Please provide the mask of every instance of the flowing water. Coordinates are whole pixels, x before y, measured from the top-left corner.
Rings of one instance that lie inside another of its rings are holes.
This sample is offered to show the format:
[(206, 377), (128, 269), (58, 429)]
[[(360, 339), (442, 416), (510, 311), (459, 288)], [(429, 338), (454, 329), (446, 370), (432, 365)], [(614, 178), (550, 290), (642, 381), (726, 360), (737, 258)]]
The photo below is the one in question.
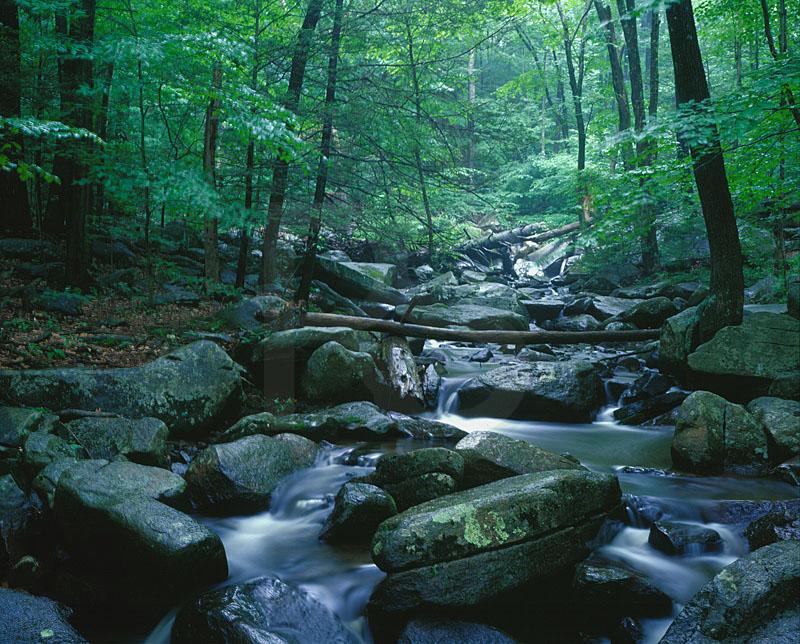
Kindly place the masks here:
[[(737, 531), (707, 519), (722, 499), (796, 499), (796, 487), (776, 481), (730, 477), (699, 477), (669, 474), (672, 427), (633, 428), (616, 425), (608, 408), (591, 424), (568, 424), (461, 417), (457, 409), (457, 388), (469, 377), (490, 366), (462, 361), (473, 350), (442, 346), (449, 356), (460, 360), (448, 363), (450, 375), (442, 383), (438, 408), (429, 416), (468, 431), (490, 430), (528, 441), (552, 452), (571, 454), (592, 470), (617, 473), (624, 494), (635, 496), (626, 503), (627, 524), (595, 553), (606, 560), (618, 561), (640, 572), (673, 599), (673, 616), (710, 578), (749, 549)], [(231, 573), (225, 585), (264, 575), (276, 575), (288, 583), (303, 588), (336, 612), (366, 643), (372, 641), (364, 615), (365, 604), (384, 574), (372, 563), (366, 548), (331, 547), (317, 538), (338, 489), (351, 477), (367, 474), (382, 453), (413, 449), (427, 444), (403, 438), (393, 443), (326, 447), (314, 468), (296, 473), (283, 482), (274, 495), (270, 511), (253, 516), (201, 519), (223, 539)], [(648, 544), (648, 529), (653, 517), (678, 520), (714, 528), (724, 540), (723, 550), (710, 554), (664, 555)], [(647, 642), (657, 642), (669, 626), (672, 618), (640, 620)], [(173, 610), (146, 639), (147, 644), (166, 644), (174, 617)]]

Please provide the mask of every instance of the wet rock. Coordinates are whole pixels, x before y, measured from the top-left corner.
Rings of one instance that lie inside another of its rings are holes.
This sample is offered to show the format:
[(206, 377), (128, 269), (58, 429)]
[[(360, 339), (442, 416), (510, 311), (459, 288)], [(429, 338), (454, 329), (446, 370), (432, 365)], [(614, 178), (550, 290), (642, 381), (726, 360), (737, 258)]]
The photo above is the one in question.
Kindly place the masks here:
[(762, 425), (741, 406), (731, 403), (713, 393), (698, 391), (691, 394), (683, 403), (680, 409), (671, 449), (673, 462), (677, 468), (691, 472), (717, 472), (734, 470), (741, 468), (758, 471), (767, 465), (767, 439)]
[(428, 264), (425, 264), (414, 268), (412, 272), (416, 279), (422, 282), (428, 281), (434, 278), (435, 274), (435, 270)]
[(602, 328), (601, 323), (591, 315), (587, 314), (575, 315), (565, 317), (560, 317), (552, 321), (549, 326), (552, 330), (572, 332), (579, 331), (595, 331)]
[(242, 354), (242, 359), (254, 373), (286, 367), (292, 370), (287, 376), (301, 368), (318, 348), (327, 343), (333, 341), (351, 350), (358, 350), (359, 344), (355, 331), (346, 327), (302, 327), (272, 332), (255, 345), (246, 349), (247, 355)]
[(197, 507), (223, 514), (232, 514), (257, 511), (268, 507), (272, 493), (283, 478), (296, 471), (313, 465), (318, 452), (317, 446), (312, 442), (300, 436), (284, 434), (273, 438), (259, 435), (243, 438), (231, 443), (224, 443), (210, 446), (197, 455), (191, 463), (185, 475), (193, 502)]
[(367, 271), (354, 268), (352, 263), (335, 262), (323, 257), (318, 257), (315, 272), (315, 278), (327, 284), (339, 293), (347, 297), (380, 302), (395, 305), (407, 302), (408, 298), (400, 291), (389, 286), (381, 279), (377, 279)]
[(627, 425), (640, 425), (661, 415), (667, 413), (679, 405), (687, 398), (688, 394), (676, 391), (659, 395), (632, 403), (624, 405), (613, 412), (613, 416), (619, 423)]
[(623, 397), (622, 402), (625, 404), (661, 395), (666, 393), (677, 384), (675, 380), (669, 376), (661, 374), (655, 371), (648, 371), (637, 379)]
[(112, 412), (129, 418), (152, 417), (160, 419), (168, 426), (171, 436), (195, 434), (204, 430), (224, 415), (231, 406), (237, 403), (241, 388), (241, 370), (219, 346), (209, 341), (199, 341), (183, 347), (140, 367), (109, 369), (70, 368), (35, 370), (0, 370), (0, 387), (11, 404), (32, 407), (44, 405), (54, 409), (76, 408)]
[(289, 586), (276, 577), (261, 577), (250, 581), (208, 591), (179, 609), (172, 632), (172, 641), (176, 644), (195, 644), (199, 642), (234, 642), (244, 644), (276, 644), (280, 642), (314, 642), (336, 644), (357, 644), (359, 638), (346, 629), (337, 616), (325, 606), (305, 592)]
[(41, 523), (40, 504), (34, 499), (25, 494), (11, 475), (2, 475), (0, 479), (0, 578), (24, 555), (28, 552), (37, 538)]
[(723, 545), (722, 539), (718, 532), (712, 529), (694, 524), (666, 521), (661, 520), (656, 522), (651, 526), (648, 541), (651, 546), (664, 553), (670, 555), (689, 554), (696, 555), (708, 552), (721, 550)]
[(670, 614), (672, 606), (670, 598), (641, 575), (621, 565), (599, 561), (588, 561), (579, 565), (576, 569), (573, 585), (575, 604), (604, 620), (610, 617), (622, 617), (627, 615), (648, 616), (661, 616)]
[(583, 470), (583, 466), (575, 460), (542, 449), (525, 441), (511, 438), (495, 432), (487, 431), (471, 432), (457, 444), (455, 449), (464, 458), (464, 485), (469, 488), (504, 478), (544, 471), (565, 469), (570, 470), (574, 469)]
[(357, 541), (355, 542), (369, 541), (380, 523), (398, 513), (394, 499), (386, 491), (374, 485), (351, 482), (342, 486), (336, 496), (334, 507), (323, 526), (320, 538), (331, 543)]
[(747, 409), (753, 416), (765, 426), (769, 445), (769, 457), (776, 462), (800, 455), (800, 402), (773, 397), (762, 397), (753, 400), (748, 404)]
[(800, 541), (785, 541), (764, 547), (736, 561), (725, 568), (694, 596), (677, 617), (661, 640), (661, 644), (688, 644), (722, 642), (728, 643), (767, 642), (772, 644), (795, 643), (800, 625), (799, 592), (800, 584)]
[(458, 488), (458, 481), (451, 476), (440, 472), (432, 472), (390, 483), (383, 483), (382, 488), (388, 492), (395, 500), (398, 510), (402, 511), (434, 499), (454, 493)]
[(513, 477), (436, 499), (410, 509), (383, 522), (371, 543), (373, 559), (381, 569), (391, 573), (376, 588), (370, 601), (371, 609), (385, 613), (403, 613), (424, 608), (479, 605), (505, 592), (563, 570), (586, 555), (585, 543), (594, 536), (605, 514), (618, 505), (620, 493), (616, 477), (588, 472), (562, 470)]
[(69, 608), (47, 598), (35, 596), (24, 592), (0, 587), (0, 641), (5, 642), (29, 643), (48, 642), (55, 644), (86, 644), (87, 640), (69, 623), (72, 612)]
[(378, 370), (372, 356), (367, 353), (352, 351), (335, 342), (328, 342), (314, 352), (308, 362), (301, 386), (304, 398), (309, 402), (315, 404), (333, 404), (355, 401), (380, 399), (386, 389), (384, 378)]
[(489, 348), (484, 348), (469, 356), (469, 362), (485, 363), (490, 361), (494, 356), (493, 352)]
[(748, 524), (744, 532), (745, 537), (749, 543), (751, 551), (779, 541), (800, 539), (800, 509), (789, 508), (785, 510), (768, 513), (756, 519)]
[(14, 469), (22, 454), (22, 448), (28, 436), (33, 432), (39, 430), (46, 432), (52, 431), (54, 424), (58, 421), (58, 417), (36, 409), (9, 407), (0, 406), (0, 475), (10, 472)]
[(619, 320), (625, 322), (630, 322), (640, 329), (655, 328), (660, 328), (667, 319), (678, 313), (676, 306), (669, 298), (663, 296), (649, 299), (639, 303), (628, 309), (619, 315)]
[(773, 381), (784, 374), (800, 370), (800, 322), (788, 315), (763, 312), (745, 314), (742, 325), (723, 328), (708, 342), (700, 346), (687, 357), (692, 381), (699, 387), (718, 393), (738, 402), (745, 402), (767, 394)]
[(282, 310), (287, 304), (283, 299), (270, 295), (265, 295), (244, 299), (223, 309), (217, 317), (227, 328), (237, 330), (247, 330), (256, 331), (263, 328), (264, 323), (258, 317), (267, 311)]
[(67, 423), (62, 435), (65, 439), (77, 442), (86, 452), (89, 458), (111, 460), (122, 458), (145, 465), (164, 467), (168, 466), (167, 447), (168, 428), (162, 421), (154, 418), (144, 418), (133, 420), (122, 418), (84, 418)]
[(539, 323), (548, 320), (552, 320), (558, 317), (566, 305), (564, 300), (544, 298), (537, 300), (522, 300), (522, 303), (531, 319)]
[(379, 281), (388, 286), (390, 286), (394, 283), (397, 272), (395, 264), (385, 263), (355, 262), (341, 262), (344, 266), (351, 268), (371, 278)]
[(370, 477), (379, 485), (398, 482), (425, 474), (438, 472), (446, 474), (457, 480), (462, 478), (464, 470), (464, 460), (460, 453), (441, 447), (424, 448), (401, 454), (385, 455), (377, 463), (375, 473)]
[(22, 465), (26, 476), (30, 479), (36, 476), (41, 470), (52, 462), (64, 458), (84, 458), (86, 454), (80, 445), (68, 442), (56, 435), (40, 430), (30, 434), (25, 441), (23, 449)]
[(406, 625), (399, 637), (397, 644), (514, 644), (518, 641), (494, 627), (483, 624), (439, 618), (419, 618), (411, 621)]
[(59, 478), (65, 472), (79, 462), (79, 458), (65, 457), (52, 461), (39, 472), (33, 480), (30, 487), (36, 492), (49, 509), (53, 507), (55, 493)]
[(55, 493), (54, 514), (67, 550), (80, 564), (80, 574), (103, 588), (102, 601), (116, 608), (129, 606), (160, 613), (187, 594), (224, 580), (227, 576), (227, 560), (222, 543), (218, 536), (173, 506), (186, 504), (186, 483), (181, 477), (166, 470), (127, 462), (81, 461), (60, 475)]
[[(515, 312), (502, 309), (493, 308), (487, 305), (458, 302), (445, 304), (441, 303), (415, 307), (408, 316), (407, 321), (414, 324), (437, 327), (462, 326), (478, 330), (528, 330), (528, 322), (527, 318)], [(408, 306), (398, 306), (396, 314), (402, 318), (406, 315)]]
[(438, 400), (438, 397), (442, 382), (442, 379), (437, 369), (435, 364), (429, 364), (425, 369), (422, 376), (422, 389), (426, 405), (430, 408), (434, 408)]
[(517, 360), (527, 362), (554, 362), (558, 360), (556, 356), (536, 350), (530, 347), (525, 347), (515, 355)]
[(591, 421), (604, 398), (602, 386), (597, 370), (589, 363), (577, 361), (567, 362), (541, 362), (505, 365), (466, 382), (458, 391), (459, 411), (465, 415), (570, 422)]
[(418, 440), (443, 440), (454, 441), (459, 440), (468, 434), (467, 432), (446, 423), (441, 422), (426, 418), (406, 416), (394, 413), (390, 416), (396, 421), (398, 430), (403, 434), (410, 436)]

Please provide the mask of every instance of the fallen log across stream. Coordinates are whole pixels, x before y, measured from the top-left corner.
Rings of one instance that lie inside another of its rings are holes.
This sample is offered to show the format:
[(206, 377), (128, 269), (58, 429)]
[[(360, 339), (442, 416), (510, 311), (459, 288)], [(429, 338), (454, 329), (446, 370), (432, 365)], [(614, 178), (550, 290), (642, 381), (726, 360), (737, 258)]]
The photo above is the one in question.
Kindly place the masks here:
[[(612, 342), (629, 342), (659, 339), (660, 329), (629, 330), (617, 331), (587, 331), (575, 332), (553, 331), (474, 330), (433, 327), (366, 317), (358, 317), (326, 313), (306, 312), (302, 317), (300, 326), (329, 327), (346, 327), (356, 330), (378, 332), (398, 336), (422, 338), (443, 341), (454, 341), (519, 345), (542, 344), (570, 344)], [(268, 322), (279, 318), (281, 311), (271, 310), (259, 314), (262, 320)]]

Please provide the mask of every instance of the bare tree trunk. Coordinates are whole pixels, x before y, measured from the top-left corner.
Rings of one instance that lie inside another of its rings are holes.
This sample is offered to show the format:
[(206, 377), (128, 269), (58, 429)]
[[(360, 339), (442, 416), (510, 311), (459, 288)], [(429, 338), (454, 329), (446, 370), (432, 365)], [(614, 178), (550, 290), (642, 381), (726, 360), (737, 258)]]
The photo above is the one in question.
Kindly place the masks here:
[[(100, 75), (102, 82), (102, 94), (100, 107), (97, 118), (97, 133), (99, 137), (105, 141), (107, 139), (108, 121), (108, 112), (114, 72), (114, 62), (109, 62), (104, 65)], [(94, 203), (94, 215), (102, 217), (105, 213), (106, 208), (105, 189), (104, 183), (101, 180), (96, 187)]]
[[(709, 142), (704, 145), (693, 143), (691, 149), (695, 176), (709, 242), (711, 263), (710, 297), (701, 306), (697, 341), (705, 342), (724, 326), (741, 324), (743, 314), (743, 260), (733, 204), (728, 184), (719, 136), (716, 126), (712, 125), (702, 138)], [(709, 96), (697, 35), (691, 0), (680, 0), (668, 6), (667, 15), (678, 105), (687, 111), (697, 112)]]
[[(211, 186), (215, 188), (216, 184), (216, 152), (219, 123), (220, 99), (222, 76), (222, 64), (218, 62), (213, 66), (211, 96), (207, 107), (204, 132), (203, 169), (206, 179)], [(220, 272), (218, 249), (218, 219), (215, 214), (205, 211), (204, 216), (204, 274), (207, 280), (218, 281)]]
[[(781, 36), (779, 36), (782, 42), (779, 43), (780, 50), (776, 48), (771, 26), (769, 8), (766, 0), (761, 0), (761, 5), (765, 34), (772, 57), (777, 61), (783, 57), (786, 37), (785, 33), (786, 13), (785, 4), (782, 0), (779, 8), (781, 28)], [(800, 109), (797, 105), (793, 92), (788, 84), (782, 85), (782, 104), (788, 108), (798, 126), (800, 126)]]
[[(474, 170), (475, 164), (475, 149), (476, 145), (475, 136), (475, 131), (474, 112), (477, 94), (477, 89), (475, 79), (476, 68), (475, 65), (475, 50), (470, 50), (467, 69), (468, 93), (467, 146), (467, 151), (465, 164), (470, 170)], [(470, 183), (474, 182), (471, 174), (470, 176)]]
[(311, 284), (313, 277), (325, 198), (330, 159), (333, 146), (333, 113), (336, 100), (336, 87), (343, 15), (343, 0), (336, 0), (328, 66), (324, 116), (320, 150), (320, 156), (305, 256), (302, 271), (300, 284), (294, 298), (296, 302), (308, 302)]
[[(262, 267), (260, 279), (262, 289), (275, 282), (277, 275), (277, 244), (288, 182), (289, 163), (280, 154), (274, 159), (272, 185), (268, 208), (266, 229), (263, 242), (262, 257)], [(304, 20), (298, 35), (291, 66), (288, 90), (284, 102), (285, 107), (293, 113), (298, 113), (301, 91), (305, 76), (306, 66), (314, 33), (321, 14), (323, 0), (309, 0)]]
[[(19, 117), (21, 96), (19, 18), (17, 6), (15, 0), (0, 0), (0, 49), (3, 53), (0, 59), (0, 77), (3, 81), (3, 87), (0, 93), (0, 114), (7, 117)], [(26, 236), (32, 234), (32, 221), (27, 188), (16, 171), (0, 171), (0, 201), (3, 205), (4, 216), (0, 228), (4, 228), (16, 236)], [(23, 140), (21, 136), (14, 136), (4, 142), (20, 146), (18, 154), (21, 159)]]

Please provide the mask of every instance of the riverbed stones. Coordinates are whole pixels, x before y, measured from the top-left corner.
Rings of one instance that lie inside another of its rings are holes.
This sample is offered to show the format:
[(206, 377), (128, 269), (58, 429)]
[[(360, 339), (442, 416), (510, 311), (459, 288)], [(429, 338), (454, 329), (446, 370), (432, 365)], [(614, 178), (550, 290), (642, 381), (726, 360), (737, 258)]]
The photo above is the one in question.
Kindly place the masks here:
[(751, 401), (746, 409), (758, 420), (764, 424), (769, 444), (769, 455), (771, 460), (778, 462), (800, 455), (800, 402), (774, 397), (761, 397)]
[(186, 502), (186, 483), (181, 477), (166, 470), (122, 461), (81, 461), (61, 474), (55, 491), (54, 514), (68, 552), (80, 562), (80, 573), (103, 589), (102, 600), (116, 607), (130, 606), (145, 610), (161, 611), (174, 604), (185, 595), (227, 578), (227, 559), (219, 536), (173, 506), (183, 507)]
[(800, 539), (800, 510), (788, 508), (781, 511), (770, 512), (750, 522), (745, 529), (744, 534), (752, 551), (778, 541)]
[(563, 317), (559, 317), (548, 324), (548, 328), (558, 331), (571, 332), (579, 332), (596, 331), (602, 328), (601, 323), (590, 314), (580, 314)]
[(603, 620), (629, 615), (644, 616), (660, 616), (669, 614), (672, 604), (670, 598), (662, 591), (651, 584), (646, 578), (623, 565), (604, 561), (587, 561), (577, 566), (573, 582), (573, 598), (575, 603), (594, 617), (598, 617)]
[(78, 644), (87, 644), (87, 640), (74, 628), (70, 622), (72, 611), (65, 606), (45, 597), (40, 597), (16, 590), (0, 587), (0, 641), (5, 642), (29, 643)]
[(12, 405), (36, 407), (44, 404), (55, 410), (69, 408), (112, 412), (129, 418), (156, 417), (167, 425), (171, 437), (181, 435), (195, 435), (207, 429), (238, 402), (241, 389), (241, 370), (218, 344), (208, 341), (199, 341), (175, 350), (151, 362), (138, 367), (105, 369), (65, 368), (37, 370), (0, 370), (0, 390)]
[(455, 449), (464, 459), (464, 487), (473, 487), (504, 478), (544, 471), (557, 470), (584, 470), (583, 466), (574, 459), (559, 455), (542, 449), (526, 441), (511, 438), (495, 432), (487, 431), (477, 431), (469, 434), (456, 444)]
[(84, 418), (69, 422), (65, 426), (63, 436), (76, 442), (83, 447), (89, 458), (111, 460), (122, 458), (145, 465), (167, 467), (168, 463), (167, 445), (168, 431), (167, 427), (161, 420), (154, 418), (144, 418), (133, 420), (122, 418)]
[(676, 467), (685, 471), (703, 473), (742, 470), (758, 471), (767, 465), (767, 439), (763, 425), (742, 406), (731, 403), (711, 392), (698, 391), (691, 394), (683, 403), (679, 411), (671, 449), (673, 462)]
[(489, 625), (471, 622), (429, 617), (415, 619), (407, 623), (398, 639), (396, 644), (516, 644), (517, 640), (503, 632)]
[[(442, 303), (414, 307), (408, 316), (407, 321), (416, 324), (435, 327), (461, 326), (477, 330), (516, 330), (523, 331), (528, 330), (528, 320), (524, 316), (512, 311), (495, 308), (485, 305), (460, 302), (446, 304)], [(408, 307), (404, 306), (399, 306), (396, 313), (402, 318), (406, 315)]]
[(351, 351), (336, 342), (328, 342), (315, 351), (309, 360), (302, 378), (301, 388), (303, 396), (309, 403), (319, 405), (379, 399), (386, 390), (385, 380), (379, 371), (372, 356), (366, 352)]
[(222, 514), (231, 514), (257, 511), (268, 507), (272, 493), (283, 478), (296, 471), (313, 465), (318, 452), (317, 444), (300, 436), (282, 433), (274, 438), (260, 435), (249, 436), (230, 443), (223, 443), (210, 446), (198, 454), (191, 463), (185, 475), (193, 503), (200, 508)]
[(583, 422), (592, 420), (603, 399), (602, 384), (597, 370), (591, 363), (579, 361), (554, 362), (514, 363), (502, 366), (468, 381), (458, 390), (459, 412), (469, 416), (483, 416), (529, 420), (548, 420), (564, 422)]
[(360, 542), (369, 541), (380, 523), (397, 513), (397, 507), (392, 496), (379, 487), (364, 483), (350, 482), (341, 487), (336, 496), (333, 509), (323, 526), (320, 538), (331, 543), (344, 542)]
[(800, 541), (783, 541), (759, 549), (727, 566), (693, 597), (680, 613), (661, 640), (661, 644), (710, 644), (720, 642), (732, 644), (759, 642), (774, 644), (792, 644), (797, 641), (797, 634), (800, 630)]
[(716, 530), (695, 524), (660, 520), (652, 524), (648, 538), (648, 543), (656, 549), (668, 555), (679, 555), (688, 554), (697, 555), (722, 549), (723, 543), (721, 536)]
[(620, 424), (629, 425), (640, 425), (669, 412), (682, 403), (688, 396), (686, 392), (674, 391), (639, 400), (622, 406), (613, 412), (613, 416)]
[(768, 394), (770, 387), (775, 380), (800, 370), (800, 321), (786, 314), (777, 314), (766, 312), (746, 313), (741, 325), (725, 327), (709, 341), (699, 346), (687, 359), (691, 381), (696, 387), (710, 390), (738, 402), (747, 402), (754, 398)]
[(370, 602), (371, 608), (384, 613), (402, 613), (422, 608), (463, 607), (478, 605), (507, 591), (567, 569), (586, 554), (585, 543), (593, 537), (606, 514), (619, 505), (620, 491), (616, 477), (589, 472), (562, 470), (513, 477), (436, 499), (412, 508), (382, 523), (372, 542), (373, 560), (390, 575), (376, 588)]
[(391, 413), (390, 416), (397, 424), (397, 428), (402, 434), (418, 440), (452, 441), (456, 441), (467, 435), (465, 431), (446, 423), (427, 418), (423, 418), (414, 416), (407, 416), (396, 413)]
[(172, 632), (172, 641), (176, 644), (195, 644), (199, 642), (275, 643), (284, 642), (323, 642), (333, 644), (357, 644), (360, 640), (346, 628), (333, 612), (309, 594), (285, 583), (276, 577), (260, 577), (250, 581), (207, 591), (180, 608)]

